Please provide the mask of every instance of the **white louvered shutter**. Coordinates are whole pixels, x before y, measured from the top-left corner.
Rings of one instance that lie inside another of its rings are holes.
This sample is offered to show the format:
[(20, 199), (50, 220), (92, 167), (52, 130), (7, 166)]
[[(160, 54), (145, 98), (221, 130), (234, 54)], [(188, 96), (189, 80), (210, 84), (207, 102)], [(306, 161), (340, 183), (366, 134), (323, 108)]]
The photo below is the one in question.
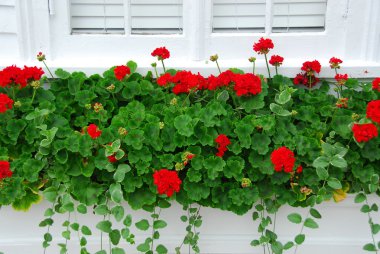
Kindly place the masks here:
[(272, 32), (292, 32), (323, 31), (325, 28), (325, 19), (327, 4), (327, 0), (274, 0), (273, 11), (273, 15)]
[(265, 18), (266, 0), (213, 0), (213, 32), (264, 32), (265, 28)]
[(71, 0), (70, 10), (71, 14), (71, 25), (72, 33), (124, 33), (124, 0)]
[(177, 34), (182, 33), (183, 27), (183, 0), (131, 0), (130, 5), (130, 14), (131, 30), (133, 34)]

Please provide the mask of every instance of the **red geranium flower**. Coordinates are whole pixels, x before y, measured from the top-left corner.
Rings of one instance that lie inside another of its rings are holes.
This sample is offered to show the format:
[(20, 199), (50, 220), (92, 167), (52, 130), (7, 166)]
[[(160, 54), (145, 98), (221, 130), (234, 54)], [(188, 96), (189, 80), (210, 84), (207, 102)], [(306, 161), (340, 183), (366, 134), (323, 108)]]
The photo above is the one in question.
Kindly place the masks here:
[(299, 165), (296, 170), (296, 173), (300, 174), (301, 172), (302, 174), (303, 169), (302, 165)]
[(172, 196), (174, 192), (179, 192), (180, 190), (180, 186), (182, 182), (178, 176), (177, 172), (175, 171), (170, 171), (166, 169), (160, 169), (162, 170), (155, 171), (153, 175), (154, 180), (154, 184), (157, 186), (157, 190), (160, 195), (165, 194), (169, 197), (171, 197)]
[(117, 161), (117, 160), (115, 156), (116, 155), (112, 155), (107, 157), (109, 162), (112, 163), (118, 162)]
[(270, 51), (269, 50), (274, 48), (274, 45), (271, 39), (267, 38), (269, 39), (260, 38), (258, 42), (254, 43), (253, 48), (253, 50), (257, 52), (259, 54), (266, 54)]
[(282, 65), (282, 64), (284, 60), (284, 58), (278, 55), (272, 55), (269, 61), (269, 65), (270, 64), (273, 66), (277, 66), (277, 67), (281, 65)]
[(316, 85), (319, 81), (319, 79), (314, 75), (313, 74), (308, 76), (307, 73), (298, 73), (294, 79), (293, 78), (293, 83), (296, 85), (301, 85), (310, 86), (310, 82), (311, 80), (311, 85), (312, 87)]
[(24, 77), (28, 83), (28, 81), (31, 81), (36, 80), (40, 80), (44, 72), (42, 69), (43, 68), (31, 67), (24, 66), (23, 73), (24, 71)]
[(167, 47), (161, 47), (157, 48), (150, 54), (154, 57), (158, 57), (158, 60), (162, 60), (166, 59), (170, 57), (170, 52), (165, 48)]
[(92, 139), (96, 139), (97, 138), (101, 135), (102, 131), (98, 129), (98, 126), (94, 124), (90, 124), (87, 129), (87, 133), (89, 134)]
[(157, 84), (160, 86), (165, 86), (169, 84), (170, 82), (171, 84), (172, 77), (170, 73), (166, 73), (162, 75), (157, 79)]
[(366, 117), (372, 120), (372, 121), (380, 124), (380, 100), (376, 100), (369, 102), (367, 105), (366, 113)]
[(8, 87), (12, 85), (19, 85), (21, 89), (27, 86), (28, 82), (35, 80), (40, 80), (41, 77), (44, 73), (42, 69), (42, 68), (24, 66), (24, 70), (16, 66), (12, 65), (12, 66), (7, 67), (0, 71), (0, 86), (3, 87)]
[(380, 93), (380, 77), (376, 78), (372, 81), (372, 86), (373, 90), (379, 91)]
[(216, 155), (216, 156), (221, 157), (223, 157), (224, 153), (228, 150), (227, 147), (227, 146), (231, 144), (230, 140), (229, 139), (226, 135), (222, 134), (220, 134), (215, 140), (215, 141), (218, 145), (218, 151)]
[(128, 66), (122, 65), (120, 66), (116, 66), (114, 70), (114, 74), (115, 76), (118, 80), (122, 80), (125, 76), (130, 74), (131, 72), (130, 73), (130, 68)]
[(330, 67), (333, 69), (339, 69), (340, 67), (340, 65), (343, 61), (342, 60), (334, 57), (332, 57), (329, 62), (330, 63)]
[(274, 165), (274, 170), (280, 173), (283, 169), (285, 173), (289, 173), (293, 171), (293, 168), (296, 160), (292, 151), (286, 147), (280, 147), (272, 152), (271, 157), (272, 164)]
[(10, 109), (12, 109), (13, 105), (13, 100), (9, 98), (7, 94), (0, 93), (0, 113), (3, 113)]
[(311, 74), (313, 74), (313, 72), (320, 73), (321, 69), (321, 64), (316, 60), (312, 61), (308, 61), (304, 62), (302, 67), (301, 70), (304, 71), (310, 75)]
[(13, 173), (10, 169), (10, 163), (7, 161), (0, 161), (0, 180), (2, 180), (2, 179), (11, 177)]
[(348, 74), (336, 74), (335, 79), (339, 85), (344, 85), (348, 79)]
[(348, 98), (339, 98), (337, 102), (336, 101), (336, 106), (339, 108), (347, 108), (348, 106)]
[(236, 92), (237, 96), (249, 95), (253, 94), (254, 95), (258, 94), (262, 91), (261, 82), (260, 78), (257, 76), (251, 73), (246, 73), (248, 74), (237, 74), (234, 79), (235, 83), (234, 89)]
[(189, 71), (179, 71), (171, 78), (170, 82), (175, 84), (173, 88), (173, 93), (177, 94), (184, 93), (188, 93), (195, 90), (199, 89), (203, 89), (206, 83), (206, 80), (198, 73), (199, 74), (194, 74)]
[(377, 128), (374, 124), (370, 123), (366, 124), (354, 124), (352, 128), (353, 133), (356, 141), (359, 142), (367, 142), (373, 138), (374, 138), (378, 136), (378, 132)]

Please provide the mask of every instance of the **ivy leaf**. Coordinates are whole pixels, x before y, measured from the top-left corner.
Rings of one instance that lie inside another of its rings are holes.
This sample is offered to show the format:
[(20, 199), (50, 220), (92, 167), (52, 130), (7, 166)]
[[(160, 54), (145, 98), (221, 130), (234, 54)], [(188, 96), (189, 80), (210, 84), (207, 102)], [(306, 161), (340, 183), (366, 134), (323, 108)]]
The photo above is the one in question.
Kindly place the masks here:
[(365, 201), (366, 199), (366, 198), (365, 194), (361, 193), (358, 193), (355, 197), (354, 202), (357, 203), (361, 203)]
[(167, 225), (168, 224), (164, 221), (162, 220), (156, 220), (155, 222), (154, 220), (153, 228), (156, 229), (161, 229), (166, 227)]
[(121, 189), (121, 185), (118, 183), (114, 183), (113, 185), (112, 183), (109, 189), (111, 198), (115, 203), (120, 203), (123, 199), (123, 193)]
[(304, 242), (305, 238), (305, 234), (298, 234), (295, 238), (295, 240), (296, 244), (300, 245)]
[(110, 233), (112, 231), (111, 226), (112, 228), (112, 223), (110, 221), (106, 220), (107, 221), (102, 221), (97, 224), (96, 227), (98, 229), (101, 231), (106, 233)]
[(285, 109), (281, 106), (277, 104), (273, 103), (271, 103), (270, 106), (271, 111), (277, 115), (282, 116), (290, 116), (291, 114), (291, 112)]
[(330, 163), (327, 157), (322, 156), (317, 158), (313, 161), (313, 167), (318, 168), (326, 168), (329, 164)]
[(113, 249), (112, 247), (111, 253), (114, 254), (125, 254), (125, 253), (124, 249), (115, 247)]
[(296, 213), (292, 213), (287, 216), (288, 220), (294, 223), (298, 224), (302, 222), (302, 216), (300, 214)]
[(81, 231), (83, 235), (92, 235), (92, 234), (91, 230), (86, 226), (84, 224), (81, 228)]
[(287, 103), (291, 98), (291, 95), (289, 91), (287, 90), (282, 91), (278, 96), (276, 96), (275, 100), (277, 103), (282, 105)]
[(123, 181), (125, 177), (125, 174), (129, 172), (130, 170), (131, 172), (131, 167), (129, 165), (125, 164), (120, 164), (117, 169), (114, 175), (114, 180), (119, 183)]
[(160, 254), (166, 254), (168, 253), (168, 249), (164, 246), (161, 244), (159, 244), (156, 248), (157, 253)]
[(311, 218), (307, 218), (304, 223), (304, 226), (307, 227), (314, 229), (318, 228), (319, 227), (317, 223)]
[(317, 167), (316, 170), (316, 172), (320, 180), (327, 180), (329, 176), (329, 175), (328, 171), (324, 168)]
[(330, 164), (336, 167), (341, 168), (345, 168), (347, 167), (347, 163), (345, 159), (338, 155), (334, 155), (331, 161), (330, 160)]
[(146, 243), (143, 243), (137, 246), (137, 250), (140, 252), (146, 253), (147, 252), (150, 250), (150, 246), (149, 243), (145, 242)]
[(274, 254), (282, 254), (283, 252), (283, 244), (282, 246), (281, 242), (277, 241), (271, 244), (271, 248)]
[(323, 217), (321, 215), (316, 209), (312, 208), (310, 210), (311, 217), (312, 216), (317, 219), (321, 219)]
[(140, 220), (139, 222), (135, 223), (135, 226), (139, 229), (143, 231), (145, 231), (149, 229), (149, 222), (145, 219)]
[(120, 231), (116, 229), (112, 230), (109, 234), (109, 237), (111, 241), (112, 244), (114, 245), (118, 245), (120, 241), (121, 237)]
[(336, 190), (341, 189), (342, 189), (342, 185), (340, 181), (338, 179), (331, 177), (327, 182), (328, 185), (332, 188)]
[(375, 245), (371, 243), (367, 243), (369, 244), (364, 245), (363, 250), (369, 251), (372, 252), (376, 252), (377, 250)]
[(118, 220), (118, 222), (122, 220), (124, 216), (124, 209), (123, 207), (119, 205), (120, 206), (116, 206), (111, 209), (111, 213), (115, 218), (117, 222)]
[(294, 243), (290, 241), (286, 243), (283, 248), (285, 250), (291, 249), (294, 245)]

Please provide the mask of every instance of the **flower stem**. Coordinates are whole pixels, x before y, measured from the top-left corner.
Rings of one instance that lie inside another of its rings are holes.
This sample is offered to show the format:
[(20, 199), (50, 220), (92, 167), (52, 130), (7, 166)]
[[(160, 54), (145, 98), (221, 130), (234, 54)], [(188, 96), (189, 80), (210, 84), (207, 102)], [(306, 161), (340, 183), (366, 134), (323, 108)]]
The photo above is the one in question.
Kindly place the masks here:
[(255, 74), (255, 62), (253, 62), (253, 74)]
[(276, 75), (278, 75), (278, 68), (276, 64), (275, 69)]
[(157, 70), (157, 67), (154, 67), (155, 72), (156, 76), (156, 79), (160, 78), (159, 77)]
[(267, 54), (264, 54), (267, 68), (269, 79), (271, 79), (270, 69), (269, 66), (267, 58)]
[(312, 83), (312, 78), (310, 74), (309, 76), (309, 91), (311, 91)]
[(166, 70), (163, 59), (161, 61), (163, 68), (165, 74), (166, 72)]
[(221, 71), (218, 61), (217, 60), (215, 61), (218, 69), (219, 73), (221, 73)]
[(55, 78), (49, 68), (46, 64), (45, 61), (42, 61), (48, 71), (51, 76), (51, 78), (55, 79), (53, 78)]
[(31, 106), (33, 104), (36, 93), (36, 89), (32, 89), (34, 90), (33, 93), (31, 102)]

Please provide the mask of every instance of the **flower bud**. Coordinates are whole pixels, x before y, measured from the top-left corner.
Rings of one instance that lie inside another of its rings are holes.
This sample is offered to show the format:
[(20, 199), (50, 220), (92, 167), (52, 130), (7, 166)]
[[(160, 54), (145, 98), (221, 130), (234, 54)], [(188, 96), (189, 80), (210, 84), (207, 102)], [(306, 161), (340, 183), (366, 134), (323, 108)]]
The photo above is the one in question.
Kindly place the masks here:
[(177, 171), (179, 171), (183, 169), (184, 167), (183, 163), (177, 162), (175, 165), (176, 172)]
[(93, 107), (95, 112), (97, 113), (102, 110), (104, 109), (102, 105), (103, 104), (96, 102), (98, 103), (95, 103)]
[(353, 113), (351, 117), (353, 121), (355, 121), (359, 119), (360, 117), (360, 115), (355, 113)]
[(157, 63), (155, 62), (150, 65), (154, 68), (157, 67)]
[(115, 89), (115, 85), (113, 84), (112, 84), (107, 87), (105, 88), (109, 91), (113, 91)]
[(37, 60), (41, 62), (42, 61), (46, 60), (46, 59), (45, 55), (41, 52), (40, 51), (37, 55)]
[(299, 113), (295, 110), (292, 110), (291, 113), (292, 116), (294, 116), (298, 114)]
[(253, 63), (257, 60), (256, 59), (255, 57), (251, 57), (247, 59), (249, 60), (249, 62)]
[(14, 106), (17, 107), (21, 107), (22, 105), (23, 104), (19, 101), (15, 101), (17, 102), (14, 102)]
[(192, 159), (192, 157), (193, 159), (195, 155), (192, 153), (187, 151), (183, 153), (182, 158), (183, 161), (187, 161)]
[(174, 98), (170, 101), (170, 105), (177, 105), (177, 100), (178, 99)]
[(304, 186), (300, 188), (300, 192), (306, 194), (306, 195), (310, 195), (312, 192), (313, 191), (309, 188), (305, 186)]
[(243, 178), (241, 182), (241, 184), (242, 188), (246, 188), (251, 186), (252, 184), (250, 179), (248, 178)]
[(129, 133), (128, 132), (125, 128), (121, 127), (118, 129), (118, 131), (119, 135), (124, 136), (125, 136)]
[(40, 88), (41, 85), (39, 80), (35, 80), (30, 83), (31, 87), (33, 87), (33, 89), (37, 89)]
[(336, 92), (340, 91), (339, 90), (336, 86), (333, 90)]
[(159, 128), (162, 129), (163, 129), (165, 125), (164, 122), (159, 122)]
[(92, 108), (91, 104), (85, 104), (85, 108), (87, 109), (91, 109)]
[(216, 54), (211, 56), (210, 57), (210, 61), (214, 62), (218, 60), (218, 55)]

